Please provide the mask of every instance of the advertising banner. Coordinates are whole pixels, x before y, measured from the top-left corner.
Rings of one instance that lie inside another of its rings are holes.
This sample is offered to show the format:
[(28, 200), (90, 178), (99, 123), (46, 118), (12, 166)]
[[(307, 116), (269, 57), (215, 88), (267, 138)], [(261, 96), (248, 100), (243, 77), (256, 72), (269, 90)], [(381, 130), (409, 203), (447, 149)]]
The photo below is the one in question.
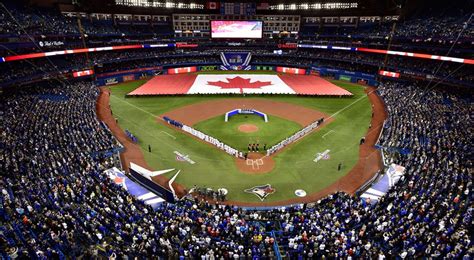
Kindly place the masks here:
[(379, 73), (379, 75), (385, 76), (387, 77), (398, 78), (400, 77), (400, 73), (388, 71), (382, 70), (380, 70)]
[(176, 68), (172, 68), (168, 69), (168, 74), (178, 74), (194, 72), (198, 71), (196, 66), (191, 66), (193, 67), (186, 67)]
[(291, 74), (305, 74), (307, 70), (299, 68), (283, 67), (277, 67), (277, 72), (279, 72)]
[(94, 75), (94, 71), (92, 70), (82, 70), (84, 71), (79, 71), (73, 72), (73, 77), (75, 78), (77, 77), (90, 76)]

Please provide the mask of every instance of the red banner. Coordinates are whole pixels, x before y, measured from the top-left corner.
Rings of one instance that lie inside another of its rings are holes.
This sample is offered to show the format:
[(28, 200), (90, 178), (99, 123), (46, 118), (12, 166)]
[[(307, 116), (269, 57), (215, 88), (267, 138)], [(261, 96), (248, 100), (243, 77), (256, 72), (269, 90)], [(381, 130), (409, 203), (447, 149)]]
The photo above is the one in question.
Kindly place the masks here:
[(206, 8), (212, 10), (216, 10), (220, 8), (220, 2), (207, 2), (206, 4)]
[(176, 42), (176, 48), (194, 48), (198, 47), (198, 44), (191, 44), (178, 42), (177, 44)]
[(81, 71), (73, 72), (73, 77), (78, 77), (89, 76), (94, 75), (94, 71), (92, 70), (83, 70), (85, 71)]
[(298, 45), (297, 43), (287, 43), (283, 44), (278, 44), (278, 48), (283, 49), (295, 49), (299, 46)]
[(172, 68), (168, 69), (168, 74), (179, 74), (186, 73), (195, 72), (197, 71), (197, 67), (195, 66), (191, 67), (186, 67), (176, 68)]
[(279, 72), (291, 74), (305, 74), (306, 70), (304, 69), (297, 68), (283, 67), (278, 67), (276, 68), (277, 72)]
[(388, 71), (382, 70), (380, 70), (379, 73), (379, 75), (385, 76), (389, 77), (398, 78), (400, 77), (400, 73)]

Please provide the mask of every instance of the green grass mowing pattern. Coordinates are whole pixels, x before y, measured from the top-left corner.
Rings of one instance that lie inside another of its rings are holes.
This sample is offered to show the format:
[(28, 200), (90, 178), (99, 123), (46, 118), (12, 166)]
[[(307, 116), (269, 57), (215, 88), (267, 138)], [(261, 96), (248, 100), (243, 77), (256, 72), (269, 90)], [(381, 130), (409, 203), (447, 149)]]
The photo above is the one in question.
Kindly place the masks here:
[[(243, 190), (255, 186), (269, 183), (276, 189), (275, 193), (267, 197), (266, 201), (278, 201), (296, 197), (293, 192), (297, 189), (303, 189), (309, 193), (316, 192), (334, 183), (354, 166), (358, 159), (359, 140), (367, 132), (371, 116), (371, 108), (369, 100), (365, 95), (363, 87), (346, 82), (334, 81), (332, 82), (348, 90), (355, 95), (351, 98), (324, 98), (285, 96), (246, 96), (246, 98), (266, 99), (297, 104), (321, 111), (330, 115), (344, 109), (334, 117), (334, 121), (295, 144), (289, 147), (274, 157), (276, 164), (274, 170), (268, 174), (252, 175), (241, 173), (236, 167), (233, 158), (219, 150), (157, 122), (157, 116), (173, 109), (189, 104), (221, 98), (235, 98), (231, 96), (198, 96), (124, 98), (126, 95), (146, 81), (135, 81), (111, 87), (112, 92), (110, 102), (114, 115), (119, 121), (121, 128), (130, 130), (138, 139), (144, 155), (149, 165), (155, 169), (175, 168), (182, 170), (176, 181), (188, 187), (195, 185), (213, 188), (226, 187), (229, 191), (228, 198), (232, 200), (251, 202), (261, 202), (254, 194), (243, 193)], [(176, 161), (173, 151), (178, 151), (189, 156), (197, 163), (193, 165), (184, 162)], [(331, 151), (329, 160), (321, 160), (317, 163), (313, 162), (316, 153), (322, 152), (327, 149)], [(337, 171), (337, 166), (340, 162), (344, 165), (342, 171)], [(154, 150), (150, 154), (147, 149), (149, 143)]]
[[(253, 143), (260, 143), (260, 149), (263, 149), (263, 145), (266, 144), (268, 148), (276, 144), (304, 127), (295, 122), (281, 118), (276, 116), (268, 115), (268, 122), (265, 122), (262, 117), (255, 115), (245, 115), (235, 115), (229, 118), (228, 122), (225, 122), (225, 116), (223, 115), (202, 121), (192, 126), (200, 131), (218, 139), (236, 149), (243, 152), (248, 151), (248, 144)], [(243, 124), (252, 124), (258, 127), (258, 131), (254, 132), (246, 133), (239, 131), (238, 127)]]

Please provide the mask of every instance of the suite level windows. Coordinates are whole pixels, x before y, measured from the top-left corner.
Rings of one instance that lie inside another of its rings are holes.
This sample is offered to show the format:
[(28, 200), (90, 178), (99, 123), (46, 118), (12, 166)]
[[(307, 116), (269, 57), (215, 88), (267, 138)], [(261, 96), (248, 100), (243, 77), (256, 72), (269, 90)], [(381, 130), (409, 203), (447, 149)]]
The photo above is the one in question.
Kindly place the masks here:
[(114, 0), (117, 5), (129, 6), (150, 7), (164, 8), (173, 9), (204, 9), (204, 5), (203, 4), (191, 3), (173, 2), (169, 1), (163, 1), (143, 0)]
[(356, 8), (358, 7), (358, 3), (354, 2), (352, 3), (315, 3), (311, 4), (307, 3), (299, 4), (283, 4), (273, 5), (269, 6), (270, 10), (313, 10), (334, 9), (347, 9)]

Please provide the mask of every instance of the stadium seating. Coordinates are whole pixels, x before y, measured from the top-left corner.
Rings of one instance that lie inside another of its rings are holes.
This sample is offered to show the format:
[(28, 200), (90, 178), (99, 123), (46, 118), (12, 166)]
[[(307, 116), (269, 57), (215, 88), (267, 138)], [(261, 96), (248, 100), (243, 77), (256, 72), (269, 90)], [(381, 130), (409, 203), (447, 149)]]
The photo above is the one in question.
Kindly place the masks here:
[[(469, 134), (472, 111), (464, 97), (437, 90), (426, 91), (409, 83), (385, 82), (378, 90), (385, 102), (390, 116), (382, 135), (382, 145), (410, 148), (410, 155), (388, 154), (387, 160), (407, 166), (408, 174), (376, 205), (338, 192), (307, 208), (292, 207), (263, 211), (244, 210), (236, 207), (213, 205), (200, 201), (183, 201), (176, 204), (164, 204), (156, 211), (138, 201), (106, 178), (100, 171), (118, 162), (112, 157), (93, 156), (99, 151), (112, 150), (118, 145), (105, 127), (96, 119), (94, 106), (98, 91), (92, 84), (84, 82), (59, 83), (54, 81), (42, 86), (29, 87), (2, 98), (2, 141), (1, 218), (3, 223), (1, 235), (3, 256), (47, 257), (66, 256), (130, 256), (197, 257), (201, 256), (270, 258), (274, 256), (273, 241), (278, 242), (282, 253), (292, 258), (303, 257), (406, 257), (413, 258), (422, 256), (456, 258), (473, 257), (470, 247), (472, 179), (468, 170), (472, 162), (469, 158), (470, 141)], [(409, 97), (411, 102), (399, 102)]]

